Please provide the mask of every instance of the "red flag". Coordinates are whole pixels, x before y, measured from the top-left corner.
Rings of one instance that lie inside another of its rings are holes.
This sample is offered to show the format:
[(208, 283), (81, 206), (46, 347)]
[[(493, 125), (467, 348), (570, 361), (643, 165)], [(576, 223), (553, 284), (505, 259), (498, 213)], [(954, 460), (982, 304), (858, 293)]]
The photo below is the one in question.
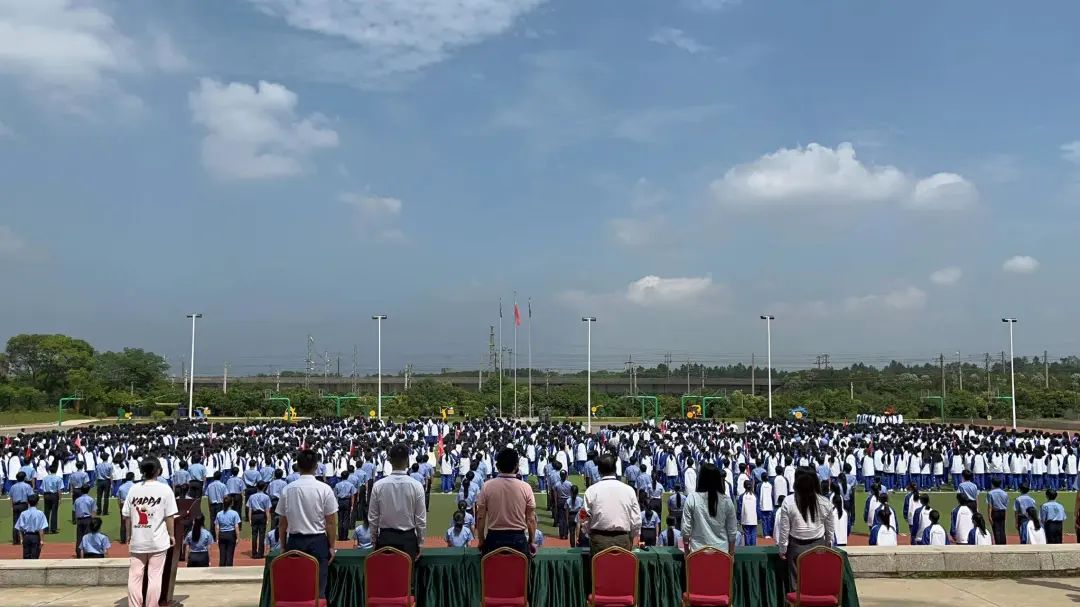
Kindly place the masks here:
[(351, 457), (354, 455), (355, 451), (355, 446), (353, 441), (350, 441), (350, 445), (349, 456)]
[(81, 448), (81, 436), (76, 436), (76, 437), (74, 441), (74, 446), (77, 448)]
[(516, 301), (514, 304), (514, 318), (515, 326), (521, 326), (521, 316), (519, 307)]
[(437, 459), (442, 459), (444, 452), (444, 443), (442, 435), (440, 434), (437, 440)]

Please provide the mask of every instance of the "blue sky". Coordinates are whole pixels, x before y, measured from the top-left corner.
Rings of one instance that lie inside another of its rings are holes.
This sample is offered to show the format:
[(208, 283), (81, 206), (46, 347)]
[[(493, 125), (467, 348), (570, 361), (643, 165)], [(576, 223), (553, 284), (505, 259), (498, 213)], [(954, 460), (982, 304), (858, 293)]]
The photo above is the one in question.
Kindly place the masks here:
[[(1073, 315), (1080, 188), (1080, 44), (1075, 35), (1080, 5), (1062, 0), (1031, 7), (1004, 1), (873, 3), (760, 0), (240, 0), (132, 3), (106, 0), (0, 0), (0, 304), (0, 338), (21, 332), (65, 332), (104, 348), (147, 346), (177, 363), (188, 349), (187, 311), (202, 311), (197, 372), (212, 373), (229, 360), (236, 374), (302, 367), (308, 333), (349, 371), (355, 344), (363, 371), (375, 368), (373, 313), (387, 313), (384, 348), (388, 367), (472, 368), (486, 360), (488, 326), (497, 322), (499, 296), (505, 301), (504, 342), (512, 343), (511, 301), (533, 298), (535, 366), (564, 369), (584, 366), (584, 314), (597, 316), (593, 347), (597, 366), (619, 368), (627, 354), (652, 365), (670, 351), (676, 361), (737, 362), (766, 349), (760, 313), (775, 313), (774, 350), (779, 365), (806, 366), (822, 351), (838, 362), (928, 359), (940, 352), (976, 357), (1008, 347), (1001, 315), (1017, 315), (1017, 352), (1063, 356), (1080, 351)], [(525, 326), (517, 348), (525, 365)]]

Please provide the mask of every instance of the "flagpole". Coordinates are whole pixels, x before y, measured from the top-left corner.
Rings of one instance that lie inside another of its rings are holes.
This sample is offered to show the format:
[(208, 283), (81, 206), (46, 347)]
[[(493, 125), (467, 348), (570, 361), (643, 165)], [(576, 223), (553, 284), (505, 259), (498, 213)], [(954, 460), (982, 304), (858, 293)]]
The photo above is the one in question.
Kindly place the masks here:
[(528, 354), (528, 394), (529, 416), (531, 419), (533, 415), (532, 396), (532, 366), (531, 333), (531, 321), (532, 317), (531, 300), (531, 296), (528, 301), (528, 323), (527, 332)]
[(512, 356), (512, 363), (514, 368), (513, 381), (514, 392), (513, 403), (514, 418), (518, 417), (518, 396), (517, 392), (518, 382), (518, 366), (517, 362), (518, 350), (518, 328), (520, 316), (515, 291), (514, 298), (514, 344)]
[(501, 417), (503, 413), (503, 354), (503, 342), (502, 338), (503, 328), (503, 314), (501, 296), (499, 302), (499, 350), (497, 354), (497, 365), (499, 377), (499, 416)]

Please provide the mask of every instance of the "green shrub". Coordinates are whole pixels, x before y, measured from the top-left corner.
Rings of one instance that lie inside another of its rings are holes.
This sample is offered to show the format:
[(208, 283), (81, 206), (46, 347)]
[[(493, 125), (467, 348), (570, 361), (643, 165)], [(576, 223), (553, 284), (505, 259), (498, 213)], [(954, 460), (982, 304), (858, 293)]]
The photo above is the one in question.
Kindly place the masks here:
[(260, 417), (263, 415), (261, 411), (256, 409), (250, 409), (245, 412), (245, 416), (248, 417)]
[(151, 413), (151, 418), (156, 421), (159, 421), (165, 419), (166, 413), (162, 411), (158, 410), (153, 410)]

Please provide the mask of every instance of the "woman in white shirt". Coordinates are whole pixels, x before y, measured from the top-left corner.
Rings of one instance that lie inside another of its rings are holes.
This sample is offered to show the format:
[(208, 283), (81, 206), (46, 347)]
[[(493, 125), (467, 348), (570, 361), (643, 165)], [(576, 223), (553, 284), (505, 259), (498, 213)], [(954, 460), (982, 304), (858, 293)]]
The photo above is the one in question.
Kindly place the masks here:
[(832, 514), (835, 532), (834, 546), (843, 547), (847, 546), (848, 538), (848, 514), (844, 507), (843, 499), (839, 493), (834, 493), (832, 498), (833, 510)]
[(832, 503), (826, 498), (818, 494), (819, 485), (815, 470), (800, 468), (796, 473), (792, 494), (787, 497), (780, 509), (777, 536), (777, 541), (780, 557), (787, 560), (790, 588), (797, 588), (797, 560), (800, 555), (817, 546), (831, 547), (835, 537), (835, 532)]
[(873, 546), (897, 546), (897, 533), (893, 521), (891, 508), (883, 508), (878, 511), (876, 519), (876, 524), (872, 527), (869, 540), (869, 544)]
[(972, 516), (972, 520), (973, 528), (969, 531), (966, 544), (970, 545), (983, 546), (993, 545), (993, 535), (986, 529), (985, 519), (981, 513), (975, 512)]
[(698, 478), (696, 492), (689, 494), (684, 505), (681, 529), (686, 551), (690, 552), (706, 547), (712, 547), (729, 553), (733, 551), (739, 533), (735, 505), (725, 491), (725, 483), (724, 474), (713, 464), (706, 463), (702, 466)]
[(1037, 509), (1033, 507), (1027, 509), (1027, 514), (1028, 520), (1025, 524), (1025, 532), (1022, 538), (1024, 544), (1037, 545), (1043, 545), (1047, 544), (1045, 529), (1041, 523)]
[[(155, 458), (148, 458), (139, 466), (144, 480), (131, 488), (122, 507), (122, 515), (130, 527), (130, 561), (128, 587), (130, 605), (158, 605), (162, 588), (162, 575), (167, 551), (175, 544), (173, 518), (179, 513), (173, 490), (168, 485), (156, 481), (161, 473), (160, 462)], [(147, 587), (145, 598), (141, 595), (145, 578)]]

